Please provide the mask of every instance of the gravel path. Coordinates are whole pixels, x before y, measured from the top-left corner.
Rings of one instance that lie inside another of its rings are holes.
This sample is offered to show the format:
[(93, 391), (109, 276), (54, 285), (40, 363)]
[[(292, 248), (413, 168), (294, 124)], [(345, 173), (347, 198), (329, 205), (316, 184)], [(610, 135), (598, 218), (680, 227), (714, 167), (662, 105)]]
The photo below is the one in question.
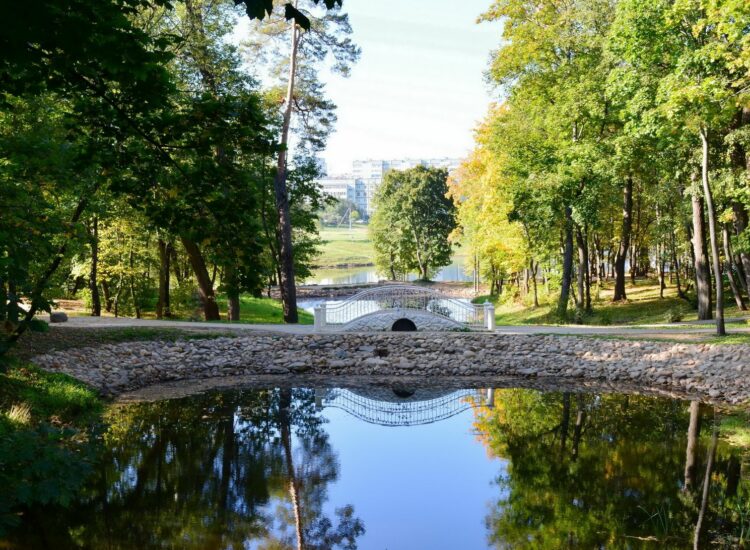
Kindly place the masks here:
[[(618, 337), (634, 337), (676, 339), (688, 339), (694, 336), (710, 336), (716, 333), (712, 322), (694, 322), (641, 326), (637, 327), (619, 326), (566, 325), (562, 326), (546, 325), (498, 326), (495, 332), (502, 335), (529, 335), (536, 334), (579, 335), (598, 335)], [(198, 322), (105, 317), (71, 316), (67, 322), (56, 324), (56, 327), (86, 328), (139, 327), (214, 330), (244, 332), (248, 331), (263, 332), (271, 332), (283, 334), (312, 334), (314, 330), (313, 325), (253, 324), (218, 322)], [(750, 333), (750, 326), (745, 327), (728, 327), (728, 333)], [(727, 322), (742, 322), (745, 318), (727, 319)], [(40, 316), (41, 319), (48, 320), (48, 316)]]

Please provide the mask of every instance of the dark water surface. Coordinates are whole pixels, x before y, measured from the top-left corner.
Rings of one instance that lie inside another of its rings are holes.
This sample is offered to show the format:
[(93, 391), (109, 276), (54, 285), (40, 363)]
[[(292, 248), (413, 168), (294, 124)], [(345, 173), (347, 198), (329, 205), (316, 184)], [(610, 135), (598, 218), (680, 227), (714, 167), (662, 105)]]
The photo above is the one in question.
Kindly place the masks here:
[(106, 416), (92, 476), (68, 508), (29, 510), (1, 548), (224, 549), (359, 548), (363, 549), (586, 548), (692, 548), (696, 540), (700, 548), (743, 548), (750, 532), (750, 440), (744, 414), (681, 401), (635, 395), (546, 392), (524, 389), (453, 389), (368, 386), (349, 389), (249, 389), (209, 393), (185, 398), (112, 407)]

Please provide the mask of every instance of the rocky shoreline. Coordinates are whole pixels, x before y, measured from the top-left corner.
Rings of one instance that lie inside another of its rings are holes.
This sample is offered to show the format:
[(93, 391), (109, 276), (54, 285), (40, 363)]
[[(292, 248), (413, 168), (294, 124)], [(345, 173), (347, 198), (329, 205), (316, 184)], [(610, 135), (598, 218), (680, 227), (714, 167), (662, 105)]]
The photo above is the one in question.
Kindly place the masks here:
[(266, 376), (292, 378), (313, 375), (329, 381), (335, 377), (413, 377), (430, 381), (507, 377), (531, 380), (553, 388), (557, 382), (633, 387), (674, 396), (701, 399), (717, 403), (738, 404), (750, 402), (750, 346), (740, 345), (675, 344), (538, 335), (499, 335), (482, 333), (355, 333), (288, 335), (258, 333), (246, 336), (195, 340), (132, 342), (54, 352), (34, 357), (33, 362), (45, 369), (74, 376), (110, 397), (158, 384), (190, 380), (223, 379), (229, 377)]

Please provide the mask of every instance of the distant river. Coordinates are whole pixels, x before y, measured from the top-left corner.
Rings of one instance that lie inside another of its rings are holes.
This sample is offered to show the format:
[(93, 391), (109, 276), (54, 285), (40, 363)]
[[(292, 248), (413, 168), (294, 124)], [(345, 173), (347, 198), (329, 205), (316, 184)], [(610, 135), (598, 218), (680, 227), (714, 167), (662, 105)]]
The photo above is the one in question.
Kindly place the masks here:
[[(378, 274), (374, 266), (367, 267), (337, 268), (327, 268), (314, 270), (311, 278), (305, 280), (305, 284), (330, 285), (376, 283), (385, 277)], [(473, 281), (472, 274), (466, 274), (464, 270), (464, 258), (454, 258), (454, 262), (440, 270), (433, 280), (442, 282), (457, 281)], [(409, 281), (418, 279), (418, 274), (412, 274), (408, 276)]]

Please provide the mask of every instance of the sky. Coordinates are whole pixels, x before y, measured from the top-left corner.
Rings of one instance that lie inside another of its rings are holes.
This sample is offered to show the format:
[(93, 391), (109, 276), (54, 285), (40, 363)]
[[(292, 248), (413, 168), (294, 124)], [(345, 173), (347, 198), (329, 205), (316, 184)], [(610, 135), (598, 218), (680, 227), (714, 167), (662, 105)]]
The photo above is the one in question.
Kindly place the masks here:
[(342, 6), (349, 15), (353, 30), (353, 40), (362, 48), (362, 55), (349, 78), (328, 74), (321, 75), (327, 84), (327, 94), (338, 106), (336, 132), (330, 137), (326, 149), (321, 155), (326, 161), (329, 174), (350, 173), (353, 159), (366, 159), (463, 157), (472, 149), (473, 131), (496, 94), (485, 81), (484, 74), (488, 66), (490, 52), (500, 44), (501, 25), (497, 23), (476, 24), (476, 17), (490, 6), (490, 0), (345, 0)]

